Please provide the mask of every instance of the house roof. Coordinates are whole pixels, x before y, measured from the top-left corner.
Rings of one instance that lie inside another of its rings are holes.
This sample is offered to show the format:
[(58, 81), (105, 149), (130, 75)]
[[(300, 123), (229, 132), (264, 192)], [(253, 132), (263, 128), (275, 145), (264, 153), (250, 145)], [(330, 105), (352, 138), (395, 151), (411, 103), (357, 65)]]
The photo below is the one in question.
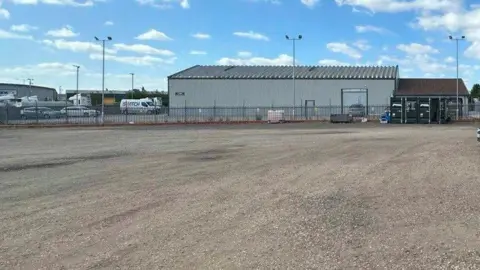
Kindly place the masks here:
[[(293, 79), (293, 66), (232, 66), (219, 65), (209, 66), (197, 65), (184, 70), (167, 77), (170, 79)], [(396, 79), (398, 72), (398, 66), (295, 66), (295, 78), (298, 79)]]
[[(395, 95), (402, 96), (456, 96), (456, 91), (457, 79), (453, 78), (409, 78), (407, 79), (399, 79), (399, 83), (398, 88), (395, 93)], [(470, 94), (462, 79), (459, 79), (458, 84), (458, 90), (459, 95), (464, 96)]]

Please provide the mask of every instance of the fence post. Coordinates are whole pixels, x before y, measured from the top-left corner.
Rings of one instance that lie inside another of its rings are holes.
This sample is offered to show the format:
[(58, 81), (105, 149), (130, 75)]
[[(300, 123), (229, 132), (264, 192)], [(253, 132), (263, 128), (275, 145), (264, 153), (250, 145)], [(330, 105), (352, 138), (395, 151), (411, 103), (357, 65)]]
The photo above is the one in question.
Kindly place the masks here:
[[(123, 112), (125, 115), (125, 123), (128, 123), (128, 102), (129, 101), (125, 100), (125, 110)], [(121, 113), (122, 113), (122, 109), (120, 109)], [(121, 108), (121, 102), (120, 104), (120, 108)]]
[(243, 102), (243, 111), (242, 112), (243, 120), (246, 121), (246, 114), (245, 99)]
[(8, 126), (9, 122), (9, 111), (8, 107), (9, 109), (9, 104), (6, 104), (5, 107), (5, 122)]
[(214, 100), (213, 113), (213, 120), (215, 123), (216, 119), (216, 100)]
[(185, 99), (184, 108), (184, 122), (187, 123), (187, 106), (186, 108), (187, 104), (187, 102)]
[(38, 109), (38, 103), (36, 99), (35, 103), (36, 117), (36, 124), (39, 124), (39, 119), (38, 112), (39, 114)]
[(65, 109), (66, 123), (67, 124), (69, 123), (68, 118), (68, 102), (67, 104), (68, 98), (66, 98), (65, 101)]
[(157, 102), (154, 102), (154, 123), (157, 123), (157, 116), (160, 112), (159, 113), (160, 109), (157, 109)]

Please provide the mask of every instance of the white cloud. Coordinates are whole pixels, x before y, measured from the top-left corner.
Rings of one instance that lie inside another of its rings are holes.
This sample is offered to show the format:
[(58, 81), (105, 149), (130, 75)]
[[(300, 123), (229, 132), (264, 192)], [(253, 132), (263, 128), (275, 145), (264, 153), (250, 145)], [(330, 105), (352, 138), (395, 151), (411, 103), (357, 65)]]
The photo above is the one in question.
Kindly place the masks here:
[(285, 54), (281, 54), (276, 58), (252, 57), (254, 58), (227, 58), (227, 57), (219, 59), (216, 64), (223, 65), (292, 65), (294, 59), (290, 56)]
[(262, 34), (251, 31), (247, 31), (249, 32), (234, 32), (233, 35), (240, 37), (252, 39), (257, 40), (269, 41), (269, 38), (266, 36)]
[[(147, 55), (138, 57), (134, 56), (123, 56), (109, 55), (105, 55), (105, 60), (108, 61), (113, 61), (121, 63), (139, 66), (148, 66), (161, 63), (164, 64), (172, 64), (175, 62), (176, 58), (174, 57), (167, 59), (160, 58)], [(93, 53), (95, 54), (90, 54), (90, 59), (95, 60), (101, 60), (103, 59), (103, 55), (99, 53)]]
[[(480, 9), (473, 9), (469, 11), (447, 12), (443, 14), (423, 14), (417, 18), (415, 26), (426, 31), (442, 31), (444, 34), (446, 29), (450, 33), (461, 33), (466, 36), (466, 40), (471, 42), (469, 47), (465, 50), (464, 55), (468, 57), (480, 59)], [(445, 40), (447, 40), (449, 34), (445, 34)]]
[(113, 26), (114, 24), (114, 22), (112, 21), (107, 21), (103, 24), (106, 26)]
[(1, 7), (2, 6), (0, 1), (0, 19), (9, 19), (10, 17), (10, 12), (7, 10)]
[(169, 50), (159, 49), (155, 48), (148, 45), (140, 44), (135, 44), (129, 45), (121, 43), (113, 44), (113, 48), (118, 51), (128, 51), (137, 53), (142, 54), (156, 55), (169, 56), (173, 56), (176, 54)]
[(191, 36), (197, 39), (209, 39), (212, 37), (208, 34), (204, 33), (198, 33), (194, 34)]
[(10, 28), (11, 31), (18, 32), (22, 32), (24, 33), (39, 29), (37, 28), (39, 27), (29, 25), (27, 24), (21, 24), (17, 25), (12, 25)]
[(402, 70), (402, 73), (404, 68), (408, 69), (414, 67), (421, 71), (425, 73), (440, 74), (447, 71), (452, 71), (453, 67), (440, 62), (438, 60), (427, 54), (407, 54), (407, 55), (401, 58), (397, 57), (389, 56), (381, 56), (380, 59), (383, 62), (398, 64)]
[(356, 25), (355, 28), (356, 32), (361, 33), (373, 32), (382, 34), (387, 33), (391, 32), (390, 31), (384, 28), (379, 27), (370, 25)]
[(190, 8), (190, 4), (188, 0), (135, 0), (141, 5), (146, 5), (157, 8), (162, 9), (167, 9), (171, 8), (176, 4), (180, 6), (180, 7), (184, 9), (188, 9)]
[(403, 51), (408, 54), (414, 55), (415, 54), (429, 54), (438, 53), (439, 51), (429, 45), (424, 45), (416, 43), (413, 43), (409, 44), (401, 44), (397, 45), (397, 49)]
[(104, 0), (88, 0), (84, 1), (72, 0), (8, 0), (14, 4), (23, 5), (36, 5), (40, 4), (53, 5), (63, 6), (82, 7), (88, 7), (92, 6), (97, 2), (104, 2)]
[(321, 65), (330, 66), (350, 66), (351, 64), (332, 59), (324, 59), (317, 62)]
[(363, 51), (367, 51), (367, 50), (371, 49), (371, 44), (370, 46), (367, 40), (357, 40), (359, 41), (355, 41), (352, 45), (359, 49)]
[(48, 36), (63, 38), (66, 38), (75, 37), (79, 35), (78, 33), (75, 33), (73, 27), (66, 25), (59, 29), (56, 29), (50, 30), (45, 34)]
[(347, 55), (355, 59), (358, 59), (362, 57), (361, 53), (357, 50), (344, 43), (338, 43), (334, 42), (332, 43), (328, 43), (326, 46), (330, 51)]
[(247, 0), (250, 2), (261, 3), (259, 2), (273, 4), (278, 5), (282, 3), (280, 0)]
[(365, 9), (373, 13), (380, 12), (391, 13), (413, 11), (437, 11), (460, 10), (462, 6), (462, 0), (413, 0), (409, 1), (397, 0), (369, 0), (365, 1), (359, 0), (334, 0), (338, 6), (350, 6), (354, 8), (361, 9)]
[[(102, 73), (94, 71), (78, 63), (70, 63), (49, 62), (45, 63), (34, 64), (4, 68), (0, 67), (0, 81), (10, 83), (22, 83), (25, 78), (33, 78), (36, 85), (58, 88), (61, 86), (62, 89), (75, 89), (76, 85), (76, 68), (72, 65), (77, 65), (81, 66), (80, 71), (80, 89), (98, 90), (101, 89), (101, 83)], [(167, 90), (167, 82), (164, 77), (160, 76), (151, 77), (144, 74), (139, 74), (135, 76), (135, 85), (138, 87), (144, 86), (147, 90)], [(106, 88), (113, 90), (129, 90), (131, 86), (131, 76), (128, 74), (118, 74), (106, 73), (105, 78)]]
[[(42, 43), (48, 46), (53, 47), (60, 50), (68, 50), (74, 52), (97, 52), (101, 53), (103, 49), (101, 44), (91, 42), (75, 41), (69, 41), (61, 39), (57, 39), (59, 40), (43, 40)], [(115, 50), (110, 49), (106, 48), (104, 52), (112, 54), (116, 52)]]
[(154, 29), (151, 29), (144, 33), (143, 33), (136, 37), (136, 39), (141, 40), (152, 40), (163, 41), (167, 41), (174, 40), (165, 34), (166, 33), (160, 32)]
[(33, 64), (33, 65), (18, 66), (7, 68), (0, 69), (2, 76), (15, 80), (21, 78), (32, 77), (35, 79), (40, 77), (51, 76), (64, 76), (68, 75), (75, 74), (75, 67), (73, 66), (75, 63), (46, 62), (46, 63)]
[(443, 60), (447, 63), (452, 63), (456, 62), (456, 59), (452, 57), (448, 57)]
[(205, 55), (208, 53), (204, 51), (192, 50), (190, 52), (191, 55)]
[(238, 57), (244, 58), (248, 58), (252, 56), (252, 53), (247, 51), (239, 51), (237, 55), (238, 55)]
[(319, 3), (319, 0), (301, 0), (301, 3), (310, 8), (312, 8)]
[(7, 31), (0, 29), (0, 39), (24, 39), (33, 40), (33, 37), (29, 35), (27, 35), (19, 34)]

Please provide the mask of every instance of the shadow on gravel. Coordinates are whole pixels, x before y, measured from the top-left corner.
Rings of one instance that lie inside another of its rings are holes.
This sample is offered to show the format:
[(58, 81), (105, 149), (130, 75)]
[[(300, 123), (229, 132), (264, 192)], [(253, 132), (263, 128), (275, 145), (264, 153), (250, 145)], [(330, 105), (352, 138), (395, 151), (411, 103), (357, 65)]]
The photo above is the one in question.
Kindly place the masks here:
[(346, 134), (359, 133), (355, 131), (347, 131), (333, 130), (329, 130), (331, 131), (327, 131), (309, 132), (281, 132), (269, 134), (266, 136), (293, 136), (312, 135), (329, 135), (342, 134)]
[(83, 156), (70, 157), (59, 159), (55, 159), (41, 162), (29, 163), (16, 163), (12, 164), (0, 165), (0, 171), (6, 172), (23, 171), (21, 170), (34, 169), (54, 168), (58, 167), (71, 165), (82, 162), (89, 161), (102, 160), (109, 159), (126, 155), (126, 153), (113, 153), (109, 154), (99, 154), (95, 155)]
[(216, 148), (204, 150), (196, 151), (188, 151), (178, 153), (184, 156), (177, 159), (181, 162), (205, 162), (216, 161), (232, 157), (239, 149), (244, 147), (246, 145), (231, 145), (226, 147), (220, 148)]

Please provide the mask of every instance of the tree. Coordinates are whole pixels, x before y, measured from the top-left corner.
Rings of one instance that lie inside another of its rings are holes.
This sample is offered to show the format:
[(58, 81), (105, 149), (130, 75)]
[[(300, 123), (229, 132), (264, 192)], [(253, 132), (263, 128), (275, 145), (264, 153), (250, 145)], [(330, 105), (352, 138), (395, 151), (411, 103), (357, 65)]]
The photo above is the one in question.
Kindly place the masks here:
[(473, 98), (480, 98), (480, 84), (474, 84), (470, 92), (470, 97)]

